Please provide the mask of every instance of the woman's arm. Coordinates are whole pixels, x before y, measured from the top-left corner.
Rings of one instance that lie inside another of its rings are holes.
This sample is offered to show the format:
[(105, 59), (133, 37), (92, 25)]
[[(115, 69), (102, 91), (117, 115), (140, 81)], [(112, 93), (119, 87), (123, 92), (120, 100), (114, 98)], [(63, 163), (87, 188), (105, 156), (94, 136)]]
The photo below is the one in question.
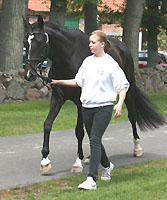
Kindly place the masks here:
[(122, 112), (122, 106), (126, 96), (126, 89), (125, 88), (121, 89), (121, 91), (119, 93), (119, 98), (118, 102), (114, 107), (115, 112), (114, 117), (117, 118), (121, 116)]
[(69, 86), (74, 87), (78, 87), (78, 84), (77, 84), (75, 79), (63, 80), (53, 80), (52, 78), (52, 82), (48, 83), (51, 84), (55, 84)]

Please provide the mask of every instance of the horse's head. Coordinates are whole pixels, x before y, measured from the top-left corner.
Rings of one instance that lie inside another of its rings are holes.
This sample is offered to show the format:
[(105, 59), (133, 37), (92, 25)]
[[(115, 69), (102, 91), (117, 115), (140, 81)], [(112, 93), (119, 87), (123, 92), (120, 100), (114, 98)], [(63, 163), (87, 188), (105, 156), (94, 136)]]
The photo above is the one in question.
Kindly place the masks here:
[(25, 33), (23, 44), (24, 42), (24, 46), (26, 49), (26, 60), (24, 70), (25, 68), (25, 79), (29, 81), (35, 80), (36, 77), (39, 76), (38, 72), (36, 71), (41, 69), (41, 65), (46, 58), (47, 56), (48, 47), (49, 43), (49, 38), (48, 34), (44, 31), (44, 24), (43, 20), (41, 16), (38, 17), (38, 22), (33, 24), (31, 24), (27, 21), (24, 19), (23, 18), (24, 23)]

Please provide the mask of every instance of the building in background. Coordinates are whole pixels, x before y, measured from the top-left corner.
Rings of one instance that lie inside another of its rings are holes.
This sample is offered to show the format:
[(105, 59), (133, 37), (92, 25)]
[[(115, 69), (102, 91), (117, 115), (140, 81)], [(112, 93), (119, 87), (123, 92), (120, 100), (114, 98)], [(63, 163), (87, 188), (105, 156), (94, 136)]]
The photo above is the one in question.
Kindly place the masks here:
[[(28, 9), (28, 15), (30, 23), (31, 23), (35, 22), (38, 15), (42, 15), (44, 19), (45, 20), (49, 20), (50, 2), (50, 0), (29, 0)], [(118, 36), (122, 36), (122, 29), (118, 23), (116, 24), (109, 24), (111, 25), (105, 24), (99, 25), (99, 29), (103, 30), (107, 35)], [(73, 16), (66, 16), (65, 25), (71, 28), (78, 28), (84, 31), (84, 19), (81, 18), (79, 19)], [(117, 10), (120, 5), (125, 1), (123, 0), (103, 0), (103, 3), (114, 10)]]
[[(50, 0), (29, 0), (28, 3), (28, 14), (29, 22), (32, 23), (36, 22), (38, 15), (41, 15), (44, 19), (44, 20), (48, 21), (49, 19), (50, 4)], [(122, 36), (122, 29), (118, 23), (114, 24), (103, 24), (99, 25), (99, 29), (103, 30), (107, 35), (118, 36)], [(78, 28), (84, 31), (84, 19), (80, 18), (80, 19), (73, 16), (66, 16), (65, 25), (71, 28)], [(120, 5), (122, 5), (125, 0), (103, 0), (103, 3), (114, 10), (117, 10)], [(0, 0), (0, 8), (1, 8), (3, 0)]]

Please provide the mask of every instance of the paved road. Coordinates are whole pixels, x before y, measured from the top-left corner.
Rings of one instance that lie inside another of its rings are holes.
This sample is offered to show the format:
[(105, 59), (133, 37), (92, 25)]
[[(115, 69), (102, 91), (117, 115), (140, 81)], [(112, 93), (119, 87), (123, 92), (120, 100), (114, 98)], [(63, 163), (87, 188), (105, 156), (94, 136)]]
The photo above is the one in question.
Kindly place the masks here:
[[(43, 136), (43, 133), (39, 133), (17, 136), (13, 136), (0, 138), (0, 190), (15, 186), (22, 186), (37, 182), (45, 181), (61, 177), (62, 176), (71, 174), (69, 171), (74, 162), (76, 158), (77, 142), (74, 133), (74, 129), (52, 132), (50, 140), (50, 155), (49, 157), (52, 163), (52, 169), (48, 175), (41, 175), (39, 170), (41, 158), (41, 152)], [(129, 122), (124, 122), (110, 125), (106, 131), (104, 137), (103, 142), (106, 148), (107, 153), (110, 159), (115, 165), (116, 167), (133, 163), (167, 157), (167, 125), (153, 131), (143, 132), (139, 132), (141, 139), (141, 144), (145, 154), (140, 158), (133, 158), (133, 144), (131, 127)], [(88, 140), (87, 136), (85, 136), (83, 145), (85, 156), (88, 156), (89, 152), (89, 147)], [(87, 172), (88, 168), (86, 165), (84, 168), (84, 172)]]

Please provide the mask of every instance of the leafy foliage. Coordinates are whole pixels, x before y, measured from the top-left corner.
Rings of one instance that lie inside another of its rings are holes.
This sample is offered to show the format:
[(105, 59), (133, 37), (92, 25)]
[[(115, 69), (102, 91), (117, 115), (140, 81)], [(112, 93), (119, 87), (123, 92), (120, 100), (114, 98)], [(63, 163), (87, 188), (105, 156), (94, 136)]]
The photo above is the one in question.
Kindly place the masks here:
[[(101, 8), (100, 12), (99, 10), (100, 22), (102, 24), (111, 24), (115, 23), (115, 21), (119, 22), (121, 25), (123, 21), (124, 11), (126, 6), (127, 0), (126, 0), (122, 3), (124, 4), (119, 5), (115, 3), (113, 5), (118, 9), (115, 9), (111, 8), (106, 5), (102, 5)], [(106, 15), (107, 13), (107, 17), (103, 17)]]
[[(80, 8), (82, 8), (84, 4), (90, 3), (94, 3), (94, 4), (98, 5), (102, 4), (102, 0), (51, 0), (51, 1), (54, 5), (55, 3), (57, 7), (63, 7), (67, 5), (69, 10), (70, 10), (70, 12), (76, 11), (74, 12), (76, 12), (80, 10), (82, 9)], [(45, 4), (48, 2), (45, 0), (43, 0), (43, 4)]]
[(94, 4), (98, 5), (102, 4), (102, 0), (68, 0), (68, 7), (72, 10), (78, 10), (82, 8), (84, 4), (90, 3), (94, 3)]
[(167, 1), (165, 0), (146, 0), (146, 4), (145, 9), (143, 15), (141, 26), (146, 32), (149, 27), (155, 27), (153, 28), (157, 29), (157, 34), (161, 32), (162, 30), (166, 32), (167, 20), (167, 15), (166, 17), (167, 9)]
[(158, 39), (157, 40), (159, 49), (162, 50), (166, 50), (167, 46), (166, 48), (167, 38), (167, 31), (165, 30), (161, 30), (159, 34), (158, 35)]

